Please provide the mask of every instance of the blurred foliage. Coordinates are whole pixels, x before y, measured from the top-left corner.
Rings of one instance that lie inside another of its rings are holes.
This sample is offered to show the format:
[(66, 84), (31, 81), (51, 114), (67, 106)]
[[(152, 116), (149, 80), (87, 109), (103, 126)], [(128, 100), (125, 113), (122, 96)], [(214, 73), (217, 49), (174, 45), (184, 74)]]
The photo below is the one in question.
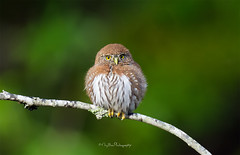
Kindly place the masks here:
[[(147, 78), (148, 84), (148, 92), (136, 112), (148, 115), (170, 123), (183, 130), (214, 154), (240, 154), (240, 117), (239, 112), (240, 76), (240, 3), (236, 0), (205, 0), (139, 1), (135, 0), (127, 1), (54, 1), (50, 0), (40, 1), (0, 1), (0, 90), (5, 90), (13, 93), (48, 98), (89, 101), (84, 91), (84, 78), (87, 71), (93, 64), (95, 56), (99, 49), (109, 43), (121, 43), (129, 48), (134, 58), (141, 66)], [(34, 111), (28, 111), (18, 104), (8, 101), (0, 101), (0, 154), (24, 154), (28, 155), (55, 154), (127, 154), (198, 154), (176, 137), (158, 128), (138, 122), (127, 120), (108, 119), (96, 120), (94, 116), (86, 111), (74, 109), (41, 107)], [(130, 148), (111, 147), (107, 148), (98, 145), (100, 143), (112, 143), (131, 144)]]

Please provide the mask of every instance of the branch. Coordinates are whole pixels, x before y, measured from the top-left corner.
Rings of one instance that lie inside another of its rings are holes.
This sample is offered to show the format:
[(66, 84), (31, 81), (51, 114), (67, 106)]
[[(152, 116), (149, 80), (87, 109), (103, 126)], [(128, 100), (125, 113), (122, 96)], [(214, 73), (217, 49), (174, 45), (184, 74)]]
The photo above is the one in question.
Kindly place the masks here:
[[(3, 90), (3, 91), (0, 95), (0, 100), (8, 100), (20, 102), (20, 104), (24, 104), (24, 108), (31, 110), (35, 109), (39, 106), (61, 107), (67, 107), (80, 109), (87, 110), (91, 112), (95, 115), (96, 115), (97, 119), (101, 119), (103, 117), (108, 117), (108, 111), (104, 109), (91, 104), (86, 103), (78, 101), (59, 100), (51, 99), (42, 99), (38, 97), (31, 97), (14, 94), (9, 93)], [(199, 154), (204, 155), (211, 155), (211, 153), (188, 135), (184, 132), (172, 125), (167, 123), (145, 115), (137, 113), (134, 113), (126, 117), (126, 119), (136, 120), (142, 122), (158, 127), (171, 133), (178, 137), (188, 144), (191, 147), (196, 150)]]

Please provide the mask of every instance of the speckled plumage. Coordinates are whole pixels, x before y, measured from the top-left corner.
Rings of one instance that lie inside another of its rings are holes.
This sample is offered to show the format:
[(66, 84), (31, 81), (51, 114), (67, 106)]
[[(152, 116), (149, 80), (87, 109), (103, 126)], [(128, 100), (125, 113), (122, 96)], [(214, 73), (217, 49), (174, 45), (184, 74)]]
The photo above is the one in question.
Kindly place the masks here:
[(147, 85), (145, 78), (139, 65), (133, 60), (129, 50), (120, 44), (109, 44), (104, 47), (97, 53), (94, 66), (90, 68), (86, 76), (85, 81), (85, 86), (87, 93), (94, 105), (102, 107), (106, 109), (113, 109), (114, 112), (128, 114), (135, 110), (141, 101), (145, 93)]

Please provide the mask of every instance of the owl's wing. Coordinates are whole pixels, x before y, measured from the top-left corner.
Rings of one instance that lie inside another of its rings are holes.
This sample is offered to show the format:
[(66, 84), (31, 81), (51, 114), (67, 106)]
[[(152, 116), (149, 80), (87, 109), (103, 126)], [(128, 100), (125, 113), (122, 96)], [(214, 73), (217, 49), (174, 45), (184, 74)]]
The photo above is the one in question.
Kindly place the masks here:
[(133, 64), (124, 66), (124, 69), (122, 70), (124, 75), (126, 75), (129, 79), (132, 85), (131, 87), (132, 91), (132, 94), (134, 105), (133, 109), (137, 109), (136, 108), (139, 104), (143, 98), (145, 94), (147, 86), (147, 83), (143, 73), (140, 66), (136, 63)]

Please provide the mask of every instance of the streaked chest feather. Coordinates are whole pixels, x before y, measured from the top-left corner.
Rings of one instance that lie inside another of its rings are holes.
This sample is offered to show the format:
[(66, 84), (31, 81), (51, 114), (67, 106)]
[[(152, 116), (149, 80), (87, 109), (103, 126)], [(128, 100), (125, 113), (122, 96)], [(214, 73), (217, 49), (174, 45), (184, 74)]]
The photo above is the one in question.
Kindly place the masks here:
[(116, 107), (113, 109), (118, 109), (117, 106), (126, 106), (128, 107), (131, 102), (132, 91), (131, 86), (131, 82), (130, 82), (128, 77), (124, 75), (119, 75), (111, 73), (107, 75), (105, 74), (101, 74), (95, 77), (92, 83), (92, 88), (93, 92), (91, 95), (92, 101), (93, 99), (94, 104), (101, 106), (108, 107)]

